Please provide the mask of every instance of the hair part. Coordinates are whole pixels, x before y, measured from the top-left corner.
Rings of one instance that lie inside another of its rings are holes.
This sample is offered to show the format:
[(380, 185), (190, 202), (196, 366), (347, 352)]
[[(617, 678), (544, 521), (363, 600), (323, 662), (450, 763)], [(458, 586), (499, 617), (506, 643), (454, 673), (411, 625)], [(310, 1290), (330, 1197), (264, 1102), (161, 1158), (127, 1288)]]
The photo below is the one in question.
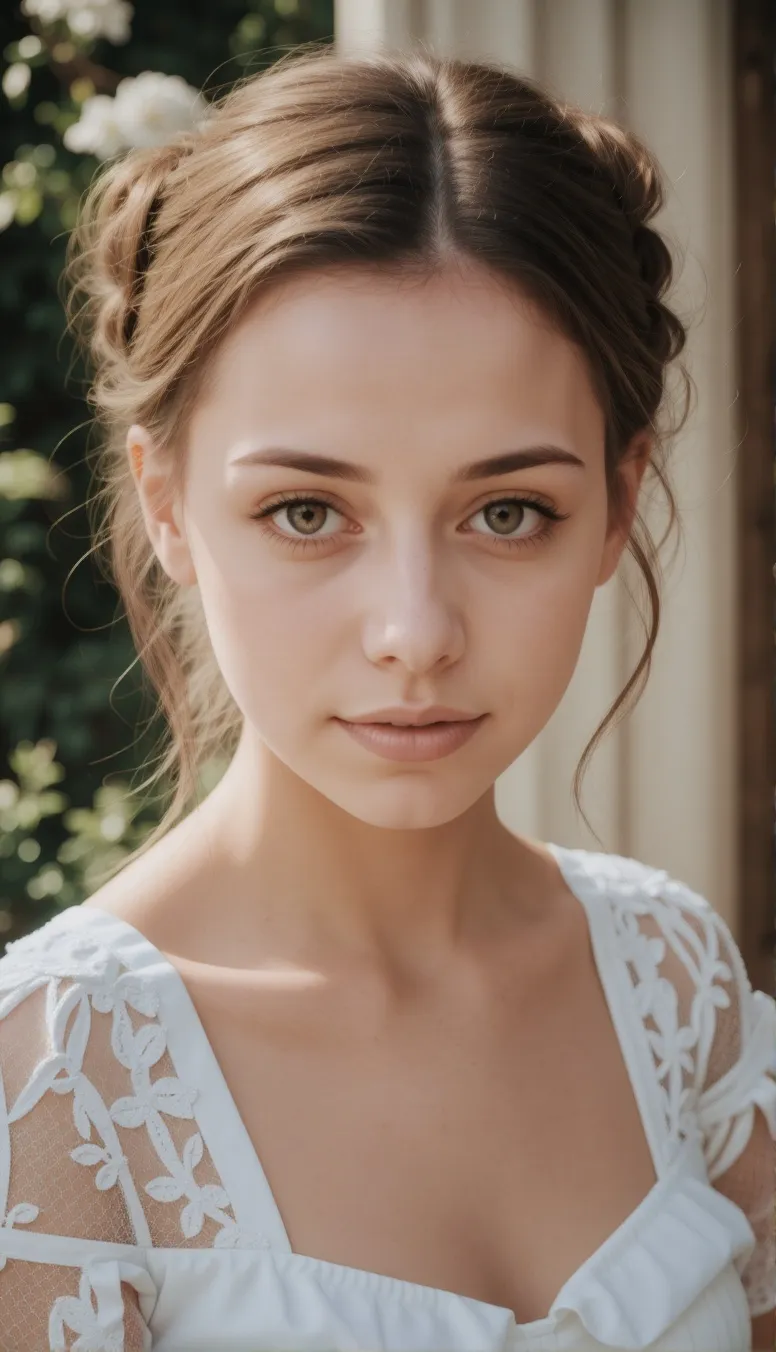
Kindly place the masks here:
[[(422, 279), (455, 261), (473, 260), (526, 296), (583, 354), (605, 418), (605, 473), (611, 513), (622, 510), (620, 464), (635, 434), (651, 432), (649, 469), (666, 497), (670, 520), (658, 544), (637, 510), (626, 544), (647, 589), (646, 645), (627, 683), (583, 750), (572, 784), (578, 811), (583, 775), (604, 734), (637, 703), (647, 682), (660, 623), (660, 548), (679, 520), (666, 469), (667, 442), (686, 422), (693, 383), (680, 358), (687, 330), (664, 299), (674, 274), (669, 246), (650, 222), (665, 203), (660, 164), (643, 142), (613, 122), (556, 100), (536, 82), (485, 63), (440, 57), (422, 49), (348, 57), (315, 43), (296, 48), (260, 74), (247, 77), (212, 103), (202, 126), (157, 149), (132, 151), (97, 172), (67, 247), (67, 319), (94, 375), (87, 397), (102, 435), (96, 468), (98, 488), (91, 502), (95, 552), (120, 593), (135, 646), (158, 698), (169, 731), (156, 767), (142, 787), (161, 781), (169, 787), (168, 809), (137, 852), (143, 852), (194, 804), (202, 766), (236, 747), (243, 721), (215, 661), (196, 588), (179, 588), (163, 571), (148, 539), (124, 444), (132, 423), (144, 426), (180, 477), (192, 411), (208, 379), (219, 342), (271, 281), (337, 266), (380, 266)], [(661, 424), (669, 365), (676, 362), (684, 397), (672, 426)]]

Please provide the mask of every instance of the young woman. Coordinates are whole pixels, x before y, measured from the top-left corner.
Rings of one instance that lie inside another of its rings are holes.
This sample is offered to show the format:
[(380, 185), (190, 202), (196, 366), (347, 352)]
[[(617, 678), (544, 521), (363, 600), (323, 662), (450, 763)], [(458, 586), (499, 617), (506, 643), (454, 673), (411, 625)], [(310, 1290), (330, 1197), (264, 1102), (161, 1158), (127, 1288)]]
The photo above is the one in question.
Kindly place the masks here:
[[(776, 1001), (752, 990), (731, 932), (705, 899), (646, 862), (529, 839), (506, 830), (494, 810), (494, 782), (548, 723), (574, 672), (592, 600), (629, 548), (649, 583), (649, 645), (621, 701), (647, 670), (659, 618), (656, 553), (636, 506), (647, 469), (669, 490), (658, 413), (685, 331), (665, 301), (671, 255), (649, 221), (662, 202), (660, 171), (644, 146), (611, 123), (559, 105), (536, 85), (493, 67), (415, 54), (350, 60), (316, 49), (294, 54), (221, 101), (197, 132), (110, 165), (91, 192), (73, 250), (95, 372), (92, 396), (104, 430), (105, 534), (134, 637), (169, 719), (175, 796), (160, 832), (101, 890), (10, 947), (0, 966), (0, 1348), (169, 1352), (590, 1352), (594, 1349), (731, 1352), (771, 1345), (776, 1289), (773, 1241)], [(199, 767), (217, 752), (229, 763), (215, 789), (198, 798)]]

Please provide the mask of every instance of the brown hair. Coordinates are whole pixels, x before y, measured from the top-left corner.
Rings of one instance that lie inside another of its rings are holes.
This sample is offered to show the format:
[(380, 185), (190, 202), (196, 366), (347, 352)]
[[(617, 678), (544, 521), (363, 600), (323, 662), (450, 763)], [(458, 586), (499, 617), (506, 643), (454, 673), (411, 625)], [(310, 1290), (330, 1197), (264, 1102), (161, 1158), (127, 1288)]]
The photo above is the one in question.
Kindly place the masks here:
[[(124, 446), (129, 425), (141, 423), (180, 469), (189, 418), (220, 339), (268, 283), (296, 272), (362, 262), (427, 276), (451, 258), (471, 258), (526, 294), (584, 354), (605, 416), (605, 467), (611, 510), (620, 505), (618, 465), (633, 435), (647, 427), (654, 434), (649, 467), (668, 499), (669, 525), (657, 546), (638, 511), (627, 544), (646, 585), (649, 610), (645, 648), (627, 683), (586, 746), (573, 779), (576, 803), (588, 761), (607, 729), (639, 699), (647, 680), (660, 620), (660, 548), (679, 518), (665, 469), (667, 429), (658, 429), (668, 365), (686, 345), (685, 325), (663, 300), (674, 270), (668, 246), (649, 222), (664, 203), (661, 170), (650, 149), (615, 123), (555, 100), (537, 83), (487, 63), (441, 58), (423, 49), (350, 57), (307, 43), (213, 101), (202, 126), (157, 149), (133, 151), (102, 168), (90, 188), (68, 247), (68, 317), (95, 371), (88, 397), (102, 432), (94, 546), (119, 588), (137, 651), (158, 694), (171, 736), (148, 783), (162, 779), (172, 789), (168, 809), (141, 849), (163, 834), (194, 800), (201, 768), (212, 756), (235, 749), (242, 720), (214, 661), (196, 588), (177, 588), (160, 567), (146, 533)], [(689, 407), (690, 377), (678, 366), (686, 398), (681, 427)]]

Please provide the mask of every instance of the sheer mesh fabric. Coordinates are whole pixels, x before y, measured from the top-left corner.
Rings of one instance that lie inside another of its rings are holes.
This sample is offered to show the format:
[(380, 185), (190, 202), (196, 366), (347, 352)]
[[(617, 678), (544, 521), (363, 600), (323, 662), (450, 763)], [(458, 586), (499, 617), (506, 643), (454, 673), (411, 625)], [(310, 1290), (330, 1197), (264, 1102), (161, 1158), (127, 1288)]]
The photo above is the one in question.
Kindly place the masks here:
[[(4, 1107), (0, 1128), (5, 1135), (6, 1226), (26, 1236), (63, 1236), (83, 1242), (83, 1260), (101, 1257), (96, 1242), (162, 1247), (213, 1247), (222, 1226), (197, 1203), (196, 1195), (210, 1196), (214, 1216), (229, 1202), (195, 1125), (193, 1107), (197, 1094), (178, 1082), (159, 1022), (120, 1001), (101, 1013), (83, 982), (43, 976), (0, 995), (0, 1065)], [(123, 1337), (100, 1317), (98, 1297), (80, 1266), (57, 1265), (10, 1257), (0, 1273), (0, 1352), (23, 1352), (76, 1347), (83, 1352), (145, 1352), (150, 1345), (134, 1288), (122, 1283), (125, 1307)], [(165, 1085), (155, 1109), (116, 1054), (118, 1036), (145, 1050), (149, 1083)], [(187, 1188), (187, 1175), (196, 1180), (196, 1189)], [(177, 1181), (174, 1163), (175, 1157), (182, 1161)]]
[(77, 1268), (8, 1259), (0, 1277), (0, 1349), (4, 1352), (69, 1352), (76, 1346), (79, 1352), (147, 1352), (151, 1345), (148, 1331), (138, 1305), (136, 1292), (126, 1283), (121, 1286), (124, 1305), (123, 1325), (119, 1339), (107, 1333), (87, 1277)]
[(734, 1096), (742, 1103), (739, 1112), (723, 1116), (721, 1124), (710, 1126), (706, 1136), (710, 1178), (718, 1190), (742, 1207), (755, 1233), (758, 1246), (742, 1275), (752, 1314), (756, 1316), (776, 1308), (776, 1038), (771, 1047), (770, 1069), (760, 1078), (760, 1088), (767, 1091), (765, 1078), (774, 1083), (769, 1117), (757, 1101), (746, 1103), (746, 1093), (735, 1094), (737, 1068), (744, 1060), (752, 1037), (753, 994), (741, 956), (726, 926), (717, 918), (721, 957), (731, 971), (731, 979), (724, 984), (731, 1004), (718, 1010), (714, 1037), (703, 1082), (700, 1116), (703, 1123), (704, 1098), (710, 1097), (709, 1091), (721, 1088), (727, 1075), (734, 1090)]
[[(669, 1137), (674, 1142), (700, 1129), (709, 1178), (715, 1187), (743, 1210), (754, 1231), (758, 1246), (740, 1274), (753, 1317), (776, 1308), (776, 1029), (765, 999), (753, 993), (741, 954), (725, 921), (699, 895), (671, 879), (644, 908), (624, 909), (618, 919), (619, 932), (661, 1085)], [(764, 1027), (754, 1036), (762, 1014)]]

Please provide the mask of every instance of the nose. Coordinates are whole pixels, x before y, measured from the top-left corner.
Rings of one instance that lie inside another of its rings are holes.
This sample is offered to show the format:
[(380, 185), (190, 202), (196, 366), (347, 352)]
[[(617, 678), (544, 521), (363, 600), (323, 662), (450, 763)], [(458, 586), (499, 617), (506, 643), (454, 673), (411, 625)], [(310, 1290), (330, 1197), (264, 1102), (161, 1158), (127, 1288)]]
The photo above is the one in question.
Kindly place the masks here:
[(363, 627), (363, 649), (369, 661), (379, 666), (398, 664), (409, 674), (418, 677), (459, 661), (465, 646), (465, 627), (460, 605), (452, 595), (452, 576), (444, 577), (443, 559), (434, 556), (432, 545), (426, 540), (413, 539), (395, 543), (388, 558), (380, 561), (370, 579), (367, 609)]

